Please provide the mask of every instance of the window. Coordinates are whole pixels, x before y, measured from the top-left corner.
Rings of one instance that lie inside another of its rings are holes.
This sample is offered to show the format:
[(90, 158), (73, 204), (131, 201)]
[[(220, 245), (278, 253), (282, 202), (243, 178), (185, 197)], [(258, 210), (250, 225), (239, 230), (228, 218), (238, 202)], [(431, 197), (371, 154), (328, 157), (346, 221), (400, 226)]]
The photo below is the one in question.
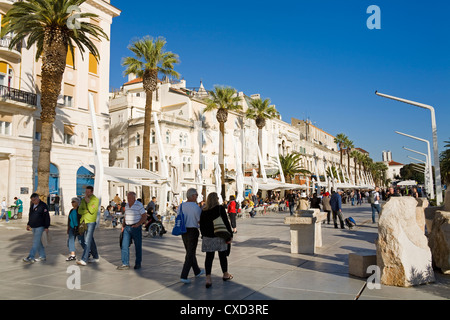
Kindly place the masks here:
[(5, 135), (11, 135), (11, 122), (4, 121), (0, 121), (0, 134)]
[[(73, 68), (74, 68), (74, 58), (71, 51), (70, 52), (70, 48), (69, 48), (67, 53), (66, 60), (66, 66)], [(75, 52), (75, 47), (74, 50)]]
[(141, 134), (137, 133), (136, 138), (136, 146), (140, 146), (140, 135)]
[(66, 96), (65, 94), (64, 99), (64, 106), (69, 107), (73, 107), (73, 97), (71, 96)]
[(7, 87), (11, 87), (12, 85), (12, 81), (14, 74), (12, 67), (8, 64), (4, 62), (0, 62), (0, 85), (2, 85)]
[(89, 73), (91, 73), (97, 75), (98, 73), (98, 63), (95, 57), (92, 53), (89, 53)]
[(183, 172), (191, 172), (191, 158), (189, 157), (183, 157)]
[(42, 124), (41, 120), (36, 120), (35, 131), (35, 140), (40, 141), (41, 139), (42, 128)]
[(92, 130), (90, 127), (88, 130), (88, 147), (91, 147), (89, 148), (93, 147), (93, 139)]
[(152, 144), (156, 143), (156, 136), (155, 131), (152, 130), (151, 135), (151, 143), (154, 143)]
[(75, 144), (74, 133), (74, 127), (70, 125), (64, 125), (64, 144), (74, 145)]
[(166, 132), (166, 143), (169, 144), (170, 144), (170, 132), (168, 129)]
[(135, 165), (136, 169), (141, 169), (142, 167), (141, 160), (139, 156), (137, 156), (135, 160)]

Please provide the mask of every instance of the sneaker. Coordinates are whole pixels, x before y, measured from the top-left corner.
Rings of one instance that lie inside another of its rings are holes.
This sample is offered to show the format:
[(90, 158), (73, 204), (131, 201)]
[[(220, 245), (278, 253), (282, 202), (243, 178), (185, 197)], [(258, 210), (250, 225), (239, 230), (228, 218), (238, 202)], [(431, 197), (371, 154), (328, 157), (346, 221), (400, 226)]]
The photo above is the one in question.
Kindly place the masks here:
[(195, 275), (195, 277), (199, 277), (204, 274), (205, 274), (205, 270), (203, 269), (201, 269), (199, 273), (200, 274)]
[(185, 284), (190, 284), (191, 282), (191, 280), (190, 279), (186, 279), (180, 278), (180, 281)]
[(85, 266), (88, 264), (83, 260), (78, 260), (77, 263), (79, 265)]
[(90, 257), (88, 260), (89, 263), (98, 263), (99, 262), (99, 258), (94, 258)]
[(46, 258), (40, 257), (34, 260), (37, 262), (45, 262), (46, 260)]
[(35, 259), (28, 257), (26, 258), (25, 259), (24, 257), (23, 262), (30, 263), (34, 263), (35, 261)]
[(117, 269), (118, 270), (128, 270), (130, 267), (127, 265), (120, 265), (122, 266), (118, 266)]
[(67, 259), (66, 257), (66, 261), (72, 261), (76, 260), (76, 256), (74, 255), (70, 255)]

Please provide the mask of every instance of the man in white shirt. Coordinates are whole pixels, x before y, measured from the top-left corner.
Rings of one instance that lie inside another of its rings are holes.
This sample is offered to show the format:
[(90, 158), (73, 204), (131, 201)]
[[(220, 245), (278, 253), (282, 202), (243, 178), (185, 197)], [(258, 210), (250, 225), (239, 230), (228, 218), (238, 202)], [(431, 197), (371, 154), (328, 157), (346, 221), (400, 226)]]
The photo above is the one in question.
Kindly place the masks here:
[(202, 211), (197, 202), (198, 193), (196, 189), (192, 188), (187, 190), (187, 201), (182, 203), (178, 208), (178, 215), (182, 209), (185, 219), (185, 224), (187, 232), (181, 235), (186, 251), (185, 261), (183, 267), (181, 274), (180, 281), (186, 284), (190, 283), (190, 279), (188, 279), (188, 275), (191, 268), (192, 268), (196, 277), (204, 274), (204, 271), (199, 268), (196, 257), (196, 251), (199, 235), (199, 224), (201, 212)]
[(142, 260), (142, 225), (147, 219), (147, 213), (142, 203), (136, 200), (136, 194), (133, 192), (128, 192), (127, 197), (127, 203), (125, 207), (124, 220), (122, 226), (123, 237), (122, 241), (121, 252), (122, 265), (116, 268), (119, 270), (124, 270), (129, 269), (129, 251), (130, 241), (133, 240), (134, 242), (136, 254), (134, 269), (140, 269)]
[(6, 222), (9, 222), (8, 212), (7, 211), (7, 207), (6, 198), (3, 198), (2, 202), (1, 203), (1, 211), (0, 222), (2, 219), (4, 214), (6, 217)]

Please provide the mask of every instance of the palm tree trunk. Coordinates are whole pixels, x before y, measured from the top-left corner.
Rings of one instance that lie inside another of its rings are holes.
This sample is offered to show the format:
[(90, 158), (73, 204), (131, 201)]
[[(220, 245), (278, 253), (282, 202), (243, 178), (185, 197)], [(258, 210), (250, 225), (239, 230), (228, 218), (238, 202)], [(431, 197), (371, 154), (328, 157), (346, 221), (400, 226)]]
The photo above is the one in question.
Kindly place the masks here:
[[(262, 145), (262, 128), (258, 127), (258, 146), (261, 153), (261, 157), (263, 160)], [(262, 177), (262, 165), (263, 165), (260, 161), (259, 163), (259, 171), (258, 173), (259, 177)]]
[[(142, 161), (142, 168), (148, 170), (150, 169), (150, 150), (151, 128), (152, 105), (152, 101), (153, 91), (146, 91), (146, 102), (144, 120), (143, 148)], [(142, 191), (143, 203), (146, 204), (150, 201), (150, 186), (143, 186)]]
[(57, 101), (59, 95), (61, 91), (61, 85), (66, 63), (67, 49), (67, 42), (64, 35), (60, 34), (52, 34), (53, 38), (47, 33), (44, 38), (41, 75), (42, 73), (41, 92), (41, 112), (40, 116), (42, 124), (42, 129), (37, 169), (38, 173), (38, 186), (36, 191), (39, 195), (42, 201), (47, 202), (47, 197), (49, 192), (50, 156), (52, 146), (53, 124), (55, 120)]
[(227, 199), (226, 198), (225, 185), (225, 177), (224, 156), (224, 145), (225, 131), (225, 127), (224, 122), (219, 122), (220, 131), (219, 144), (219, 164), (221, 171), (221, 195), (223, 200)]

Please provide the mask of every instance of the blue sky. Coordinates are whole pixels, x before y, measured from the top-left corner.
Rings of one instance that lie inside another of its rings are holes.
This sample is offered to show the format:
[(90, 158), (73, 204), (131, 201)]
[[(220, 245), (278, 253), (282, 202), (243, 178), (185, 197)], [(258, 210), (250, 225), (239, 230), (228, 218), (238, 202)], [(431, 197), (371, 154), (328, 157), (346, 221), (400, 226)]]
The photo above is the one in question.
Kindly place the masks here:
[[(394, 160), (405, 164), (413, 161), (407, 156), (422, 159), (420, 155), (404, 150), (402, 146), (426, 153), (426, 143), (399, 135), (393, 131), (398, 131), (428, 140), (432, 143), (430, 111), (376, 96), (375, 91), (431, 105), (436, 109), (439, 150), (444, 150), (444, 141), (450, 140), (450, 25), (448, 21), (450, 1), (359, 0), (285, 1), (177, 1), (134, 1), (114, 0), (110, 2), (122, 11), (121, 15), (113, 20), (111, 40), (111, 88), (118, 88), (127, 80), (123, 76), (122, 58), (132, 54), (127, 48), (131, 40), (148, 35), (154, 37), (163, 36), (167, 41), (166, 50), (179, 54), (181, 63), (174, 67), (187, 82), (187, 87), (198, 87), (201, 79), (207, 90), (217, 85), (231, 86), (248, 95), (259, 93), (264, 98), (270, 98), (281, 114), (284, 121), (290, 123), (291, 117), (310, 120), (318, 127), (334, 135), (344, 132), (359, 147), (367, 150), (374, 161), (381, 161), (382, 150), (392, 150)], [(372, 16), (366, 12), (369, 5), (377, 5), (381, 11), (381, 29), (368, 30), (366, 22)]]

